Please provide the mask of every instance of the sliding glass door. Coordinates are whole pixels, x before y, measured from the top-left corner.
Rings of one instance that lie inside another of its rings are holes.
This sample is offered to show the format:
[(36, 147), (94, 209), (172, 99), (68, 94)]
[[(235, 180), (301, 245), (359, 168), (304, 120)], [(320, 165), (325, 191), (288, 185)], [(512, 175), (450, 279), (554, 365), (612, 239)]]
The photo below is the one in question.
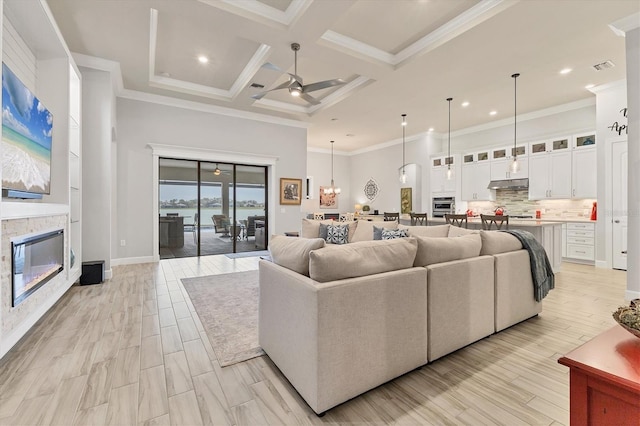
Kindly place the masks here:
[[(160, 163), (160, 216), (159, 220), (160, 240), (160, 257), (164, 258), (251, 252), (266, 249), (267, 228), (267, 168), (263, 166), (208, 162), (194, 160), (180, 160), (161, 158)], [(168, 244), (169, 234), (174, 235), (179, 234), (182, 228), (181, 240)]]

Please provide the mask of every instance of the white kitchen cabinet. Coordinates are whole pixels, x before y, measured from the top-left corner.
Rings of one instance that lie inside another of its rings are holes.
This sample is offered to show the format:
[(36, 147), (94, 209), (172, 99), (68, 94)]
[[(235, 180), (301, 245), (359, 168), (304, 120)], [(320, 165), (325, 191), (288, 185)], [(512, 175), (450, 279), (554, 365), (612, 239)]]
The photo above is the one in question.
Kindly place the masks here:
[(495, 200), (495, 191), (488, 189), (488, 185), (491, 178), (491, 165), (489, 159), (489, 151), (482, 151), (480, 152), (467, 154), (462, 157), (463, 161), (461, 171), (461, 197), (463, 201), (470, 201), (491, 200)]
[(591, 147), (584, 149), (575, 149), (572, 153), (572, 198), (582, 199), (583, 198), (597, 198), (597, 156), (595, 147)]
[(571, 198), (572, 188), (571, 180), (572, 160), (572, 154), (569, 148), (569, 138), (562, 138), (551, 141), (532, 143), (529, 160), (529, 200)]
[(595, 260), (595, 223), (566, 223), (566, 257), (568, 261), (575, 261), (583, 263), (593, 263)]
[(566, 223), (563, 223), (562, 226), (562, 256), (563, 258), (567, 257), (567, 251), (566, 247), (567, 235)]
[(454, 155), (449, 157), (433, 157), (432, 160), (431, 175), (430, 173), (431, 181), (430, 185), (432, 196), (441, 196), (446, 195), (455, 196), (457, 174), (456, 172), (451, 180), (447, 179), (446, 175), (449, 164), (455, 173), (455, 159)]
[[(501, 180), (527, 178), (529, 174), (528, 153), (529, 145), (517, 145), (516, 147), (512, 146), (502, 148), (495, 148), (491, 150), (491, 180)], [(514, 157), (516, 154), (520, 165), (520, 171), (516, 173), (510, 171), (509, 169)]]

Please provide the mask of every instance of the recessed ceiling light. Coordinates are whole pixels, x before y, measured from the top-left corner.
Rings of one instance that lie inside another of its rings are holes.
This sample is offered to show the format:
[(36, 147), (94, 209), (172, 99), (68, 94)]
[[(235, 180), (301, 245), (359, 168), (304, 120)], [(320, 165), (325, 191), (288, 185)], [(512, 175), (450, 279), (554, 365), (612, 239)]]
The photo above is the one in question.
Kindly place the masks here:
[(431, 126), (428, 130), (429, 132), (433, 132), (434, 130), (433, 126), (432, 128)]
[(354, 137), (355, 135), (351, 133), (347, 133), (346, 136), (349, 137)]
[(338, 118), (331, 118), (331, 121), (338, 121)]
[(490, 111), (489, 115), (490, 115), (492, 116), (497, 114), (497, 111), (493, 110), (494, 111)]
[(585, 86), (585, 89), (590, 89), (594, 87), (596, 85), (592, 84), (589, 84)]
[(461, 107), (465, 107), (469, 106), (470, 103), (468, 101), (464, 101), (461, 105), (463, 106)]
[(570, 68), (565, 68), (560, 71), (560, 74), (567, 74), (571, 72), (573, 70)]
[(197, 58), (200, 63), (204, 64), (208, 63), (209, 60), (208, 57), (204, 56), (205, 55), (201, 55)]

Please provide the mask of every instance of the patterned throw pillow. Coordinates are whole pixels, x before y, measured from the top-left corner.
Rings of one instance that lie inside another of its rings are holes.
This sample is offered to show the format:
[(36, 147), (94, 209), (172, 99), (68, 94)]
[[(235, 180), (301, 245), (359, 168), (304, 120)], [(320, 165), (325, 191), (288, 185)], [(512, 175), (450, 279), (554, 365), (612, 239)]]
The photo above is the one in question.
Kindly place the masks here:
[(321, 223), (319, 227), (319, 233), (318, 237), (323, 239), (327, 242), (328, 226), (330, 226), (331, 225)]
[(349, 225), (327, 225), (327, 235), (325, 239), (326, 243), (337, 244), (344, 244), (348, 243)]
[[(382, 240), (382, 232), (385, 230), (396, 230), (396, 228), (394, 228), (378, 227), (374, 225), (373, 228), (373, 240)], [(408, 233), (407, 229), (404, 230)]]
[(408, 230), (406, 229), (400, 229), (394, 230), (386, 229), (382, 229), (381, 238), (382, 240), (386, 240), (399, 238), (408, 237)]

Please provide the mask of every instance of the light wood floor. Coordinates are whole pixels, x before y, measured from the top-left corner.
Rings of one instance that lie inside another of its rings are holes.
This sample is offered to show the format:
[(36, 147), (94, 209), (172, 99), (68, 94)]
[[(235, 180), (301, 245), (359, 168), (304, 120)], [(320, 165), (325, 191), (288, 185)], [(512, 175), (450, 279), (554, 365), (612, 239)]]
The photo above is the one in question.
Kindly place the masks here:
[(564, 263), (555, 288), (545, 300), (542, 315), (481, 341), (382, 386), (329, 411), (322, 419), (315, 415), (266, 356), (221, 369), (179, 278), (257, 269), (257, 258), (229, 259), (222, 255), (203, 258), (164, 260), (159, 263), (114, 268), (114, 279), (102, 285), (73, 287), (11, 352), (0, 361), (0, 424), (120, 425), (273, 424), (369, 423), (378, 424), (524, 424), (547, 425), (568, 424), (568, 370), (555, 362), (560, 356), (615, 324), (610, 314), (623, 302), (626, 273)]

